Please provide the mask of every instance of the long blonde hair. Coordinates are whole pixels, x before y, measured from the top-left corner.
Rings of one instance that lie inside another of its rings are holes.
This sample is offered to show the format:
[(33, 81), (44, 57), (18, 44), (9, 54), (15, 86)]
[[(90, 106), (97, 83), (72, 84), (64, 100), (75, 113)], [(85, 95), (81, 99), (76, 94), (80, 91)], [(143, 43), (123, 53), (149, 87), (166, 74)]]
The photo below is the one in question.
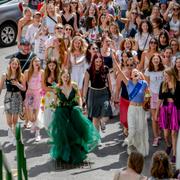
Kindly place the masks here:
[(11, 63), (15, 61), (18, 63), (18, 67), (16, 71), (16, 79), (19, 81), (21, 81), (21, 74), (22, 76), (21, 70), (20, 63), (19, 59), (14, 57), (15, 58), (10, 59), (7, 71), (6, 77), (9, 81), (10, 79), (12, 74)]
[(74, 45), (74, 41), (79, 40), (81, 43), (80, 52), (81, 54), (85, 54), (85, 53), (87, 49), (87, 45), (83, 39), (79, 36), (75, 36), (72, 41), (70, 48), (70, 53), (74, 53), (75, 50)]
[[(30, 65), (28, 69), (28, 75), (27, 73), (28, 77), (28, 82), (32, 76), (32, 75), (34, 71), (33, 63), (37, 58), (38, 60), (40, 59), (36, 56), (32, 58)], [(40, 65), (38, 70), (39, 72), (41, 68)]]
[[(176, 88), (176, 78), (173, 68), (168, 68), (164, 70), (164, 74), (165, 72), (171, 79), (171, 80), (173, 87), (171, 92), (174, 93)], [(163, 94), (164, 92), (168, 92), (169, 87), (168, 89), (168, 84), (165, 80), (164, 82), (163, 80), (162, 89)]]

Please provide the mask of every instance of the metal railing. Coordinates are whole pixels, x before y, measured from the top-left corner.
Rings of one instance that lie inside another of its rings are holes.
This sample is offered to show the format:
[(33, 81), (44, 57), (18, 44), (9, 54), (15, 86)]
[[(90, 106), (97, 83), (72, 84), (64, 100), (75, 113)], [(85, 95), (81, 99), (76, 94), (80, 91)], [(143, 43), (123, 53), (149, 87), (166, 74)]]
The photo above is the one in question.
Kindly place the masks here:
[(6, 176), (6, 180), (12, 180), (13, 178), (12, 177), (12, 173), (6, 159), (4, 153), (3, 155), (2, 147), (0, 144), (0, 180), (3, 180), (4, 178), (4, 174), (3, 169), (5, 169)]
[(26, 159), (24, 151), (24, 144), (22, 143), (21, 132), (21, 128), (20, 123), (17, 123), (16, 128), (16, 144), (17, 158), (17, 162), (18, 176), (18, 180), (28, 180), (28, 176), (26, 163)]

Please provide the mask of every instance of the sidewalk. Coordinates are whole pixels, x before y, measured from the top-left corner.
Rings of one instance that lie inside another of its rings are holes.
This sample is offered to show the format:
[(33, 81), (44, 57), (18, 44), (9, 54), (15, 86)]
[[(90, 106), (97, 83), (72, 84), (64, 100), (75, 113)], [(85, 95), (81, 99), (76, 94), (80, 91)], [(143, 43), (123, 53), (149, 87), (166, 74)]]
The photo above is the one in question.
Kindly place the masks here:
[[(56, 170), (54, 161), (51, 160), (49, 154), (50, 145), (47, 144), (48, 138), (47, 134), (46, 134), (45, 130), (42, 130), (41, 133), (43, 137), (42, 141), (38, 143), (34, 142), (34, 135), (28, 130), (23, 130), (23, 137), (25, 145), (25, 151), (27, 158), (27, 165), (29, 173), (29, 179), (36, 180), (75, 180), (73, 179), (80, 180), (109, 180), (113, 179), (114, 173), (120, 168), (126, 166), (127, 158), (126, 147), (122, 147), (123, 135), (122, 129), (119, 124), (118, 118), (114, 118), (116, 119), (111, 120), (107, 126), (106, 133), (102, 134), (101, 132), (102, 141), (101, 145), (97, 148), (91, 153), (89, 154), (88, 159), (91, 163), (91, 167), (87, 166), (83, 168), (65, 169)], [(7, 134), (7, 125), (3, 124), (0, 129), (0, 138), (1, 136), (4, 151), (9, 162), (11, 162), (11, 168), (16, 170), (16, 161), (14, 160), (15, 154), (15, 147), (14, 147), (8, 143)], [(145, 166), (143, 172), (145, 175), (149, 175), (149, 169), (151, 156), (153, 152), (161, 148), (153, 148), (150, 144), (150, 156), (145, 159)]]

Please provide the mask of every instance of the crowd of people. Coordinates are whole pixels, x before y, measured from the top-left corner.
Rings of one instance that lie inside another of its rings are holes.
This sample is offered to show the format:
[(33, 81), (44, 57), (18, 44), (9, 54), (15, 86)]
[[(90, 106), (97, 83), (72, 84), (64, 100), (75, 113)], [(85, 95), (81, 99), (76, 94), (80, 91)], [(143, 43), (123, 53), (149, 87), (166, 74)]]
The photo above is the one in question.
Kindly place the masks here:
[[(20, 52), (10, 59), (7, 71), (2, 75), (0, 83), (0, 92), (5, 84), (7, 90), (4, 100), (4, 107), (9, 128), (8, 135), (12, 137), (12, 143), (15, 144), (14, 132), (18, 117), (25, 119), (24, 128), (30, 129), (31, 133), (35, 133), (35, 141), (41, 141), (40, 129), (44, 127), (48, 132), (51, 143), (51, 149), (50, 154), (53, 159), (75, 164), (80, 163), (86, 158), (87, 154), (95, 148), (100, 141), (100, 131), (105, 132), (108, 119), (118, 115), (125, 137), (123, 145), (127, 145), (127, 153), (129, 154), (128, 167), (122, 174), (117, 174), (115, 179), (126, 178), (126, 171), (135, 166), (133, 161), (140, 162), (136, 177), (142, 172), (143, 158), (149, 155), (149, 146), (158, 147), (160, 141), (164, 139), (166, 146), (165, 152), (157, 152), (152, 159), (157, 167), (156, 161), (160, 158), (167, 162), (170, 155), (171, 163), (176, 163), (176, 168), (180, 170), (180, 132), (178, 137), (180, 121), (180, 23), (180, 6), (178, 0), (101, 0), (89, 0), (85, 1), (71, 0), (48, 0), (46, 1), (29, 1), (29, 7), (24, 8), (24, 14), (18, 23), (17, 45)], [(167, 175), (160, 176), (156, 169), (151, 168), (152, 178), (169, 178), (171, 174), (167, 165)], [(148, 119), (152, 120), (153, 141), (149, 142)]]

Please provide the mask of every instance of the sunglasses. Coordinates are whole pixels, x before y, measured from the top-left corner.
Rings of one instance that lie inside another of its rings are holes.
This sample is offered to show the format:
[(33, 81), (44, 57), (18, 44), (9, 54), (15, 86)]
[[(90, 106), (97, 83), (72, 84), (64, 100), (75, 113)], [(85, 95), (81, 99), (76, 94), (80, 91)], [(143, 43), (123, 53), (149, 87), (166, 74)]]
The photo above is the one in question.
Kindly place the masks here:
[(150, 41), (150, 44), (157, 44), (157, 42), (155, 41)]
[(130, 13), (133, 14), (137, 15), (139, 13), (135, 12)]
[(131, 64), (126, 64), (127, 67), (133, 67), (135, 65)]
[(56, 29), (63, 29), (63, 27), (56, 27)]
[(64, 29), (67, 31), (71, 31), (73, 29), (68, 28)]
[(173, 11), (178, 11), (180, 9), (178, 8), (173, 8)]
[(179, 44), (171, 44), (171, 46), (177, 46)]

